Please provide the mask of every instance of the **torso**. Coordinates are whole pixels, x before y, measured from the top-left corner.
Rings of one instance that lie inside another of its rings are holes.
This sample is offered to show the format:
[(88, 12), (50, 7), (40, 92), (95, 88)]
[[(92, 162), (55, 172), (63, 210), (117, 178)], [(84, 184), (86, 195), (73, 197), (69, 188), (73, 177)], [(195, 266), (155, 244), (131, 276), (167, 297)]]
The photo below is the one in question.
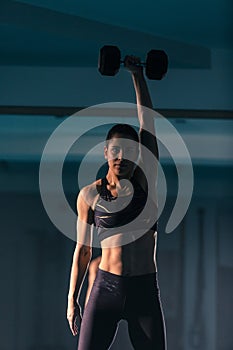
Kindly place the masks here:
[(103, 270), (111, 272), (115, 274), (122, 275), (133, 276), (137, 275), (141, 275), (154, 272), (157, 270), (156, 267), (155, 241), (154, 232), (151, 231), (144, 240), (140, 239), (130, 244), (117, 247), (105, 248), (102, 249), (102, 256), (101, 261), (99, 267)]
[[(132, 211), (136, 211), (136, 217), (141, 209), (138, 203), (142, 201), (144, 196), (143, 191), (138, 185), (134, 183), (134, 187), (136, 195), (132, 200), (132, 192), (129, 196), (128, 190), (120, 192), (116, 190), (111, 190), (106, 182), (106, 179), (100, 179), (91, 185), (93, 191), (91, 192), (96, 194), (92, 199), (92, 208), (95, 218), (97, 217), (96, 213), (99, 214), (105, 204), (104, 213), (109, 214), (109, 215), (103, 225), (102, 221), (98, 219), (96, 224), (104, 226), (96, 229), (100, 229), (100, 235), (99, 235), (102, 251), (102, 258), (99, 266), (101, 269), (115, 274), (131, 276), (140, 275), (150, 273), (157, 271), (156, 262), (156, 250), (157, 236), (156, 225), (149, 229), (135, 238), (135, 230), (126, 232), (116, 231), (117, 233), (113, 235), (107, 235), (112, 230), (105, 227), (112, 221), (113, 221), (114, 230), (118, 230), (115, 227), (114, 221), (124, 221), (127, 216), (130, 216)], [(120, 213), (116, 212), (115, 217), (108, 210), (112, 206), (116, 205), (118, 198), (123, 200), (123, 206), (121, 201), (117, 208), (117, 211), (123, 207), (124, 210)], [(126, 200), (126, 208), (124, 208), (124, 197)], [(110, 206), (105, 209), (108, 202)], [(116, 225), (120, 226), (121, 222)], [(132, 201), (128, 202), (130, 198)]]

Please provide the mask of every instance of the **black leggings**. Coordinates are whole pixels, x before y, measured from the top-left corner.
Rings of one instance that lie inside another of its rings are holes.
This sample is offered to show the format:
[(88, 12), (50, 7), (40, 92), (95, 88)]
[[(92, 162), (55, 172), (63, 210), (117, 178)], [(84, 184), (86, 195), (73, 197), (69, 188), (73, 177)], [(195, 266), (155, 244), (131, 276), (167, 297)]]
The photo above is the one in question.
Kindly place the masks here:
[(109, 349), (115, 337), (119, 321), (124, 318), (128, 323), (129, 336), (134, 349), (139, 350), (166, 350), (165, 326), (160, 299), (160, 294), (157, 279), (157, 273), (153, 273), (137, 276), (122, 276), (98, 269), (88, 302), (84, 311), (81, 326), (79, 339), (78, 350), (105, 350)]

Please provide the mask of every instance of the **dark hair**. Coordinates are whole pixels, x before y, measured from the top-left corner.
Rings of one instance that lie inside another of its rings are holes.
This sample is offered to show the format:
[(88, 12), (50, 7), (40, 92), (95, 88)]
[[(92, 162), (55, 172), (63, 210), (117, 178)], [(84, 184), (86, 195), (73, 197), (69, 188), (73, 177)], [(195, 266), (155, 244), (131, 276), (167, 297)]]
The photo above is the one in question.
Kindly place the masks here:
[(113, 138), (115, 134), (120, 134), (124, 136), (126, 138), (132, 139), (137, 142), (139, 142), (139, 139), (138, 134), (134, 128), (131, 125), (127, 124), (115, 124), (108, 132), (106, 138), (106, 145), (108, 145), (108, 141)]

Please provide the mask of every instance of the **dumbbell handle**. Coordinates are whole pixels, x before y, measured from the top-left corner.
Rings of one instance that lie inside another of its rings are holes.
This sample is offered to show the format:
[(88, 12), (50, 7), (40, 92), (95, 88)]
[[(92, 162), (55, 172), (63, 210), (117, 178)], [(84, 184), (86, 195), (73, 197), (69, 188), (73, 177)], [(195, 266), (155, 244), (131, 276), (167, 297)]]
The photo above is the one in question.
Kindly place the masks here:
[[(133, 64), (133, 65), (138, 67), (142, 67), (140, 66), (145, 67), (146, 66), (146, 62), (139, 62), (141, 63)], [(119, 62), (124, 64), (125, 62), (125, 58), (124, 60), (119, 60), (121, 61)]]

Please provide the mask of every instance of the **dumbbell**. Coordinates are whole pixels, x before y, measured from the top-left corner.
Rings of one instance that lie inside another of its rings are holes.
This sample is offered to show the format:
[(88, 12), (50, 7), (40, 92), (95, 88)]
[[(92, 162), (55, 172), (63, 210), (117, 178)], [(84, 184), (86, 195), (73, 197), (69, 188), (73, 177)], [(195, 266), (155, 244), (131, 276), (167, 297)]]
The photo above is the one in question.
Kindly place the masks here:
[[(102, 75), (113, 76), (117, 74), (120, 68), (121, 63), (124, 63), (124, 60), (121, 60), (121, 53), (118, 47), (110, 45), (105, 45), (100, 49), (98, 63), (98, 70)], [(146, 70), (146, 76), (150, 79), (157, 80), (161, 80), (167, 72), (168, 66), (168, 58), (166, 53), (162, 50), (157, 50), (151, 49), (147, 54), (146, 62), (139, 63), (140, 66), (145, 66)]]

